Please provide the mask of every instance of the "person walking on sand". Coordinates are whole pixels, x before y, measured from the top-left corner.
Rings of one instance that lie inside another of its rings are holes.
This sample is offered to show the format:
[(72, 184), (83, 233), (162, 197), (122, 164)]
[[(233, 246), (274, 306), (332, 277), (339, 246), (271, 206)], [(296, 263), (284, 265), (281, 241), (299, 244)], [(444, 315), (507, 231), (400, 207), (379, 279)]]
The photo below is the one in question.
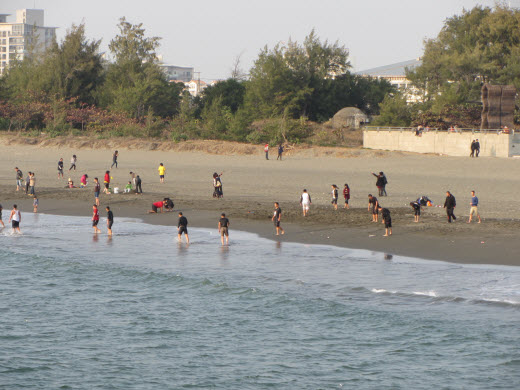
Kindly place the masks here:
[(444, 208), (445, 208), (447, 213), (448, 223), (452, 223), (451, 222), (456, 220), (456, 216), (454, 214), (454, 210), (456, 206), (456, 202), (455, 197), (449, 192), (451, 191), (447, 191), (446, 194), (446, 199), (444, 204)]
[(9, 221), (12, 225), (12, 230), (14, 234), (16, 232), (21, 233), (20, 229), (21, 217), (21, 213), (18, 209), (16, 204), (14, 204), (12, 210), (10, 214)]
[(29, 189), (28, 195), (35, 195), (35, 186), (36, 180), (34, 172), (30, 172)]
[(337, 185), (333, 184), (331, 186), (332, 190), (331, 195), (332, 195), (332, 199), (331, 203), (333, 206), (336, 211), (338, 207), (337, 205), (338, 199), (339, 192), (338, 194), (338, 189)]
[(164, 166), (161, 162), (158, 168), (160, 179), (160, 183), (164, 184), (164, 180), (166, 168)]
[(186, 243), (189, 244), (189, 238), (187, 226), (188, 226), (188, 221), (186, 217), (184, 217), (182, 212), (179, 212), (178, 217), (179, 215), (178, 226), (178, 241), (181, 242), (181, 237), (184, 232), (186, 239)]
[(282, 161), (282, 157), (284, 150), (283, 144), (279, 144), (278, 149), (278, 153), (277, 160), (278, 160)]
[(285, 233), (284, 230), (280, 225), (281, 221), (282, 210), (281, 209), (278, 202), (275, 202), (274, 205), (275, 208), (272, 220), (276, 229), (276, 235), (280, 235), (281, 232), (282, 236)]
[(414, 202), (410, 202), (410, 205), (414, 211), (414, 222), (419, 222), (421, 210), (421, 205), (416, 201)]
[(17, 187), (16, 191), (19, 191), (21, 187), (22, 189), (23, 187), (23, 172), (17, 167), (15, 167), (16, 175), (16, 179)]
[(5, 225), (2, 219), (2, 215), (3, 207), (0, 203), (0, 224), (2, 225), (2, 229), (5, 228)]
[(300, 200), (300, 204), (302, 208), (303, 212), (303, 216), (306, 217), (308, 214), (310, 206), (312, 203), (310, 195), (307, 191), (306, 189), (303, 189)]
[(135, 183), (136, 189), (136, 194), (143, 193), (142, 188), (142, 183), (141, 179), (139, 175), (137, 175), (135, 181), (136, 179), (136, 185)]
[(376, 197), (369, 193), (368, 198), (368, 210), (371, 211), (372, 215), (372, 222), (378, 222), (378, 211), (380, 204), (379, 206), (378, 200)]
[(71, 157), (70, 164), (71, 164), (69, 170), (70, 172), (70, 170), (74, 170), (75, 172), (76, 168), (77, 157), (75, 154)]
[(478, 139), (476, 139), (475, 144), (475, 157), (477, 158), (479, 157), (480, 149), (480, 143)]
[(350, 209), (349, 208), (350, 190), (349, 186), (346, 182), (344, 185), (343, 193), (344, 199), (344, 208)]
[(218, 231), (221, 237), (221, 244), (224, 245), (224, 238), (227, 246), (228, 244), (229, 246), (229, 224), (230, 226), (229, 220), (226, 216), (225, 213), (222, 213), (218, 225)]
[(115, 164), (116, 169), (117, 167), (118, 169), (118, 151), (116, 150), (113, 155), (112, 158), (112, 163), (111, 168), (113, 168)]
[(64, 168), (64, 163), (63, 158), (60, 158), (57, 165), (58, 175), (58, 179), (63, 178), (64, 176), (64, 172), (63, 174)]
[(475, 147), (476, 141), (474, 140), (473, 139), (470, 146), (471, 154), (470, 152), (470, 157), (474, 157), (475, 153)]
[(386, 208), (379, 206), (377, 209), (381, 211), (382, 217), (382, 221), (385, 225), (385, 234), (382, 236), (386, 237), (392, 235), (392, 224), (390, 211)]
[(475, 192), (474, 189), (471, 193), (470, 210), (469, 219), (467, 223), (471, 223), (473, 214), (475, 214), (476, 215), (478, 219), (478, 223), (481, 223), (481, 218), (478, 211), (478, 205), (479, 201), (477, 195), (476, 197)]
[(37, 213), (38, 208), (39, 204), (39, 201), (36, 195), (34, 195), (33, 200), (33, 212), (36, 213)]
[(114, 216), (112, 211), (111, 211), (109, 206), (106, 207), (107, 215), (107, 234), (110, 236), (112, 236), (112, 228), (114, 221)]
[(99, 216), (99, 212), (98, 207), (95, 203), (93, 206), (92, 225), (95, 234), (100, 233), (101, 231), (97, 226), (99, 222), (100, 217)]
[(269, 146), (267, 142), (264, 147), (264, 149), (266, 160), (269, 160), (269, 155), (268, 157), (269, 151)]
[(110, 176), (110, 171), (107, 170), (104, 176), (104, 188), (103, 193), (108, 194), (110, 194), (109, 188), (110, 184), (111, 177)]
[(99, 205), (99, 199), (100, 191), (101, 187), (99, 181), (97, 177), (95, 177), (94, 180), (94, 189), (95, 203), (98, 207)]

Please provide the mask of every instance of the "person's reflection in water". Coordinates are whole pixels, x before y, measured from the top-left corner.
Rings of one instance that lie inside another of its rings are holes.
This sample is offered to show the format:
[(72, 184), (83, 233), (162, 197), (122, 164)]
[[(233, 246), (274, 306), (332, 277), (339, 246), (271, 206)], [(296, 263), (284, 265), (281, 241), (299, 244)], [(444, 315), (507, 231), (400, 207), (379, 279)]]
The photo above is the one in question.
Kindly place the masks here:
[(276, 241), (275, 247), (277, 251), (281, 253), (282, 249), (282, 242), (280, 241)]
[(229, 258), (229, 246), (221, 246), (220, 251), (221, 265), (227, 265)]
[(384, 259), (387, 260), (391, 260), (393, 259), (393, 255), (391, 254), (385, 253), (384, 255)]
[(107, 238), (107, 244), (108, 246), (112, 246), (112, 235), (108, 235)]
[(99, 236), (98, 234), (94, 234), (93, 237), (93, 242), (98, 242), (99, 240)]

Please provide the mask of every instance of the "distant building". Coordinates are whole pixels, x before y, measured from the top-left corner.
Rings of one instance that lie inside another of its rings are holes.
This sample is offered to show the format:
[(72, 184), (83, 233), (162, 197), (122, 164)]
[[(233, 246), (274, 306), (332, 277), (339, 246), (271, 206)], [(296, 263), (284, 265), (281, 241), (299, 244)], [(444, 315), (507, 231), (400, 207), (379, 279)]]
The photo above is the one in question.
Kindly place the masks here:
[(10, 14), (0, 14), (0, 76), (4, 73), (10, 62), (17, 60), (22, 60), (31, 47), (37, 53), (41, 53), (50, 46), (55, 39), (56, 35), (56, 27), (44, 27), (44, 10), (38, 9), (21, 9), (16, 11), (16, 21), (13, 23), (6, 22)]
[(412, 85), (410, 80), (406, 76), (406, 69), (411, 70), (421, 65), (423, 61), (419, 58), (412, 60), (406, 61), (361, 71), (356, 73), (363, 76), (376, 78), (377, 79), (384, 79), (388, 81), (400, 91), (404, 93), (407, 98), (407, 103), (414, 103), (422, 101), (422, 97), (417, 89)]
[(354, 107), (345, 107), (336, 113), (333, 117), (331, 121), (334, 129), (353, 128), (360, 128), (363, 124), (368, 123), (369, 119), (367, 115), (363, 111), (358, 108)]
[(199, 95), (204, 89), (208, 87), (207, 83), (201, 80), (192, 80), (186, 83), (185, 82), (186, 87), (191, 95), (195, 97)]
[(186, 83), (191, 81), (193, 79), (194, 69), (193, 67), (183, 67), (171, 65), (161, 64), (160, 66), (163, 71), (166, 75), (169, 81), (181, 81)]

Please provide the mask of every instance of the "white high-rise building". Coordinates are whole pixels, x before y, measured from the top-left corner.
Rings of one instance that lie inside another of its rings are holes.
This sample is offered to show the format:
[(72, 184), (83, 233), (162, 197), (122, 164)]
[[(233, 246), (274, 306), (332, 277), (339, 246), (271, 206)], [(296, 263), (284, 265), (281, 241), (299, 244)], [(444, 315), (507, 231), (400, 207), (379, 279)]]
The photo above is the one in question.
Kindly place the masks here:
[(11, 14), (0, 14), (0, 76), (4, 73), (10, 62), (17, 60), (22, 60), (31, 47), (35, 53), (42, 52), (51, 45), (55, 38), (56, 34), (56, 27), (44, 27), (44, 10), (38, 9), (22, 9), (16, 11), (16, 22), (10, 22), (6, 21)]

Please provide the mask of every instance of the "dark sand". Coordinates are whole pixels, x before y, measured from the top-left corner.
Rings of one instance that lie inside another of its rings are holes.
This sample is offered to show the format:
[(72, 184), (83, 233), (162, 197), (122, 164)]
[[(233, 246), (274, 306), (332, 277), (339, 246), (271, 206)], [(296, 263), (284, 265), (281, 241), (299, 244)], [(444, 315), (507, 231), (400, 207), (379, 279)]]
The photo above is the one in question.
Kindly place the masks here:
[[(101, 196), (102, 217), (105, 205), (110, 205), (116, 217), (115, 232), (118, 217), (139, 218), (148, 223), (173, 226), (177, 224), (177, 213), (147, 214), (153, 202), (169, 196), (175, 200), (175, 210), (182, 210), (193, 227), (216, 227), (220, 213), (225, 212), (231, 221), (231, 241), (233, 229), (252, 232), (275, 240), (340, 246), (429, 259), (468, 263), (520, 265), (519, 209), (515, 199), (520, 190), (518, 179), (520, 161), (516, 159), (481, 158), (477, 159), (383, 152), (358, 151), (353, 158), (323, 157), (323, 151), (308, 149), (288, 153), (283, 161), (265, 160), (261, 146), (254, 155), (226, 155), (226, 145), (221, 143), (219, 155), (200, 152), (129, 150), (120, 147), (120, 167), (112, 171), (115, 185), (123, 189), (132, 169), (142, 176), (145, 195), (115, 194)], [(23, 212), (32, 212), (32, 199), (15, 191), (15, 166), (19, 166), (24, 173), (35, 171), (41, 213), (90, 216), (93, 199), (92, 179), (97, 176), (102, 180), (104, 171), (110, 167), (112, 150), (105, 149), (77, 149), (6, 144), (0, 142), (0, 202), (4, 207), (4, 222), (13, 203), (19, 203)], [(393, 237), (382, 237), (385, 225), (372, 223), (367, 208), (367, 193), (376, 193), (375, 178), (369, 173), (384, 170), (389, 179), (388, 196), (380, 198), (381, 203), (392, 211)], [(413, 222), (413, 211), (407, 204), (421, 195), (427, 195), (437, 204), (443, 204), (447, 188), (457, 197), (457, 223), (447, 224), (443, 208), (425, 208), (419, 224)], [(339, 211), (334, 211), (330, 203), (330, 184), (337, 184), (341, 190), (344, 182), (348, 182), (352, 190), (351, 210), (344, 210), (341, 195)], [(477, 190), (483, 223), (466, 224), (471, 189)], [(64, 180), (57, 180), (56, 163), (60, 157), (64, 157), (66, 169), (72, 153), (78, 155), (78, 171), (70, 173), (66, 171)], [(271, 218), (274, 200), (281, 202), (285, 235), (276, 238)], [(212, 175), (214, 171), (223, 172), (225, 199), (212, 199)], [(299, 203), (300, 191), (306, 187), (314, 200), (309, 217), (303, 219)], [(65, 189), (66, 179), (70, 176), (77, 184), (82, 173), (88, 173), (91, 181), (87, 189)], [(159, 184), (157, 168), (161, 161), (167, 168), (165, 185)], [(177, 233), (172, 226), (172, 237)]]

